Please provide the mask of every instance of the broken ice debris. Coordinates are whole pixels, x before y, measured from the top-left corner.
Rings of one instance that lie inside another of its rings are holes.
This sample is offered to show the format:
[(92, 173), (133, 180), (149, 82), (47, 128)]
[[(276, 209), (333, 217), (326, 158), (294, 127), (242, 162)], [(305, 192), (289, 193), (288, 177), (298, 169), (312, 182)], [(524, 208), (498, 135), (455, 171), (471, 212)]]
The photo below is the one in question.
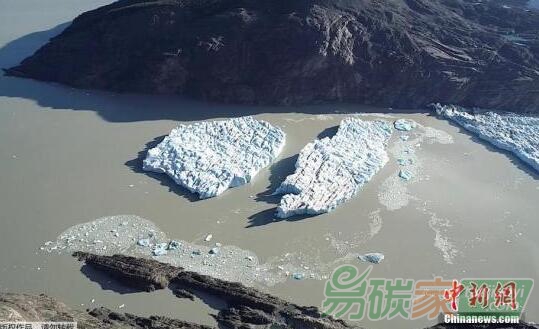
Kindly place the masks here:
[(170, 250), (177, 250), (181, 245), (180, 243), (174, 240), (171, 240), (168, 245), (167, 249)]
[(301, 280), (306, 276), (302, 273), (294, 273), (293, 276), (294, 279), (297, 280)]
[(437, 114), (455, 122), (467, 130), (475, 134), (480, 138), (500, 148), (511, 152), (519, 158), (537, 171), (539, 171), (539, 117), (535, 116), (526, 116), (518, 114), (505, 112), (492, 112), (472, 113), (464, 108), (452, 105), (443, 106), (436, 103), (435, 108)]
[(399, 175), (399, 177), (407, 181), (413, 178), (413, 176), (409, 171), (405, 170), (400, 170)]
[(209, 253), (211, 254), (215, 254), (214, 255), (219, 253), (220, 249), (218, 247), (214, 247), (212, 248), (211, 248)]
[(295, 173), (287, 177), (280, 187), (276, 190), (275, 194), (284, 194), (277, 210), (277, 216), (283, 218), (299, 214), (317, 214), (329, 212), (356, 195), (360, 190), (388, 161), (388, 156), (385, 149), (392, 132), (391, 126), (386, 121), (365, 121), (355, 118), (346, 118), (341, 123), (335, 136), (331, 138), (324, 138), (307, 144), (300, 153), (296, 165)]
[(399, 119), (395, 121), (394, 124), (395, 129), (402, 131), (409, 131), (415, 128), (416, 127), (416, 123), (414, 121), (410, 120), (403, 119)]
[(167, 247), (168, 247), (168, 243), (160, 243), (155, 246), (152, 252), (154, 256), (163, 256), (168, 254)]
[(167, 174), (178, 184), (185, 187), (194, 193), (198, 193), (201, 199), (217, 196), (229, 188), (242, 185), (248, 182), (263, 168), (271, 164), (283, 149), (285, 142), (285, 135), (282, 130), (266, 122), (257, 120), (251, 117), (241, 117), (222, 121), (201, 122), (190, 125), (181, 125), (176, 128), (156, 147), (148, 151), (147, 156), (143, 163), (144, 170)]
[(208, 234), (205, 239), (206, 242), (212, 241), (210, 240), (214, 237), (213, 236), (212, 234)]
[(139, 246), (148, 247), (150, 244), (150, 240), (148, 239), (139, 239), (137, 242), (137, 243)]
[(368, 253), (364, 255), (359, 255), (358, 257), (361, 261), (375, 264), (379, 264), (380, 263), (384, 260), (385, 256), (381, 253)]

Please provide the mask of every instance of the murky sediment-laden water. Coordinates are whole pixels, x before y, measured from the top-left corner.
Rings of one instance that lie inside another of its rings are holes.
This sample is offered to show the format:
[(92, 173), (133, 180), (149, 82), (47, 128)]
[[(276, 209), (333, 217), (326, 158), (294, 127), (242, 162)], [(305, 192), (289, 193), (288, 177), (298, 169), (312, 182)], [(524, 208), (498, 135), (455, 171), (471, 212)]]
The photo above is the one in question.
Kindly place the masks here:
[[(484, 144), (451, 123), (417, 111), (391, 113), (386, 109), (339, 105), (291, 108), (221, 106), (169, 97), (121, 95), (79, 90), (22, 79), (0, 77), (0, 290), (17, 292), (46, 293), (82, 309), (101, 305), (137, 314), (162, 314), (210, 324), (214, 321), (207, 313), (216, 313), (201, 301), (181, 301), (167, 292), (135, 293), (84, 267), (69, 256), (69, 251), (78, 248), (104, 253), (116, 251), (152, 257), (152, 247), (137, 244), (140, 239), (151, 239), (151, 245), (172, 240), (181, 243), (181, 248), (159, 257), (164, 260), (227, 279), (236, 279), (298, 303), (320, 306), (323, 296), (324, 279), (338, 265), (348, 262), (362, 268), (368, 265), (357, 261), (357, 254), (380, 252), (385, 255), (384, 262), (374, 266), (372, 277), (421, 279), (479, 277), (522, 277), (539, 278), (539, 244), (535, 236), (539, 229), (539, 177), (513, 157)], [(252, 114), (281, 128), (287, 133), (287, 144), (282, 154), (272, 166), (263, 170), (250, 184), (229, 190), (217, 198), (199, 200), (161, 175), (141, 172), (141, 162), (146, 150), (154, 146), (178, 123), (240, 116)], [(309, 218), (280, 220), (274, 217), (278, 199), (270, 194), (293, 169), (297, 154), (305, 144), (320, 136), (330, 136), (343, 118), (359, 112), (364, 120), (380, 119), (391, 121), (399, 118), (414, 119), (420, 126), (410, 132), (395, 132), (388, 147), (390, 161), (355, 198), (331, 213)], [(47, 3), (28, 1), (0, 1), (0, 63), (2, 67), (14, 64), (59, 30), (56, 26), (66, 22), (79, 13), (107, 2), (54, 0)], [(528, 304), (527, 319), (538, 321), (539, 291), (534, 291)], [(425, 320), (417, 321), (393, 320), (399, 328), (420, 328), (430, 323)], [(389, 323), (363, 321), (362, 325), (372, 328), (385, 328)], [(408, 181), (398, 176), (403, 168), (411, 175)], [(218, 254), (210, 254), (210, 248), (220, 247)], [(68, 244), (65, 238), (81, 233)]]

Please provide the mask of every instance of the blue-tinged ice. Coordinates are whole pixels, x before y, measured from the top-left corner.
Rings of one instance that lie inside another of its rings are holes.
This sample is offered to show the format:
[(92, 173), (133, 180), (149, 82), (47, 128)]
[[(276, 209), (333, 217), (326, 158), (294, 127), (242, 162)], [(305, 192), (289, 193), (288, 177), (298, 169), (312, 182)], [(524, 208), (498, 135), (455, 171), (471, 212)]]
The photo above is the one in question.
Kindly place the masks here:
[(314, 141), (306, 145), (300, 153), (296, 165), (295, 173), (287, 177), (275, 193), (284, 194), (277, 210), (277, 216), (283, 218), (303, 214), (319, 214), (328, 212), (355, 196), (360, 190), (388, 161), (386, 147), (392, 133), (391, 125), (385, 121), (366, 121), (356, 118), (346, 118), (341, 123), (335, 136)]
[(502, 149), (509, 151), (536, 170), (539, 171), (539, 117), (535, 116), (527, 116), (514, 113), (504, 112), (492, 112), (492, 111), (477, 113), (473, 113), (461, 107), (452, 105), (444, 106), (436, 103), (435, 108), (437, 114), (453, 121), (467, 130), (475, 134), (480, 138)]
[(374, 264), (379, 264), (384, 260), (385, 256), (381, 253), (373, 252), (375, 253), (368, 253), (364, 255), (359, 255), (358, 257), (361, 261), (366, 262), (368, 262)]
[(259, 171), (273, 162), (283, 149), (285, 142), (285, 133), (280, 129), (266, 122), (249, 117), (242, 117), (221, 121), (201, 122), (190, 125), (181, 125), (176, 128), (156, 147), (149, 150), (146, 158), (143, 163), (144, 170), (167, 174), (178, 184), (199, 195), (201, 199), (217, 196), (229, 188), (234, 187), (248, 183)]
[(404, 119), (399, 119), (395, 121), (394, 124), (395, 129), (399, 130), (400, 131), (409, 131), (415, 128), (417, 126), (416, 125), (415, 121)]

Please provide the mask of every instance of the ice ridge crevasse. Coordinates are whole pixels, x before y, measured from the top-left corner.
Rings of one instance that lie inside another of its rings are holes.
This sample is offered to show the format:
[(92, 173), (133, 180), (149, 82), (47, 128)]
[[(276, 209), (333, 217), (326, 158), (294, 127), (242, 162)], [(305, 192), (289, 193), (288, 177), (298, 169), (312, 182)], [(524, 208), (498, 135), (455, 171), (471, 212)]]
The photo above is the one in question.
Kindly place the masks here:
[(328, 212), (352, 198), (388, 161), (386, 150), (387, 143), (392, 134), (392, 129), (389, 123), (382, 121), (365, 121), (355, 118), (346, 118), (341, 123), (335, 137), (316, 140), (306, 145), (300, 153), (296, 165), (295, 173), (287, 177), (277, 190), (275, 194), (284, 194), (277, 210), (277, 216), (281, 218), (304, 214), (319, 214)]
[(260, 170), (273, 162), (283, 149), (285, 142), (285, 133), (280, 129), (264, 121), (257, 120), (251, 117), (242, 117), (221, 121), (201, 122), (189, 125), (180, 125), (176, 128), (156, 147), (149, 150), (143, 164), (143, 170), (167, 174), (178, 184), (199, 195), (201, 199), (217, 196), (229, 188), (234, 187), (248, 183)]

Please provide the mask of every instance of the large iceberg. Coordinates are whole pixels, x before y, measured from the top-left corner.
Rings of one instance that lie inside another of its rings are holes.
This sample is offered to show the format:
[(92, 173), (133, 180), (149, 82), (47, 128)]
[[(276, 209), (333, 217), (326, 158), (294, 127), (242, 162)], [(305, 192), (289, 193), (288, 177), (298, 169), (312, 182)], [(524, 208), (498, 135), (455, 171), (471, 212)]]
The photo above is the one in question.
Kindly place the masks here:
[(475, 134), (480, 138), (502, 149), (509, 151), (536, 170), (539, 171), (539, 117), (533, 116), (527, 116), (506, 112), (493, 112), (471, 113), (460, 107), (452, 105), (443, 106), (436, 103), (435, 108), (437, 114), (454, 121), (465, 129)]
[(385, 149), (392, 132), (391, 125), (384, 121), (365, 121), (355, 118), (346, 118), (341, 123), (336, 135), (331, 138), (324, 138), (307, 144), (302, 150), (296, 163), (295, 173), (287, 177), (277, 190), (275, 194), (284, 194), (277, 211), (277, 216), (283, 218), (299, 214), (318, 214), (331, 211), (354, 196), (388, 161), (388, 156)]
[(257, 120), (251, 117), (241, 117), (222, 121), (202, 122), (189, 125), (181, 125), (176, 128), (156, 147), (148, 151), (147, 156), (143, 163), (144, 170), (167, 174), (177, 183), (198, 194), (202, 199), (217, 196), (229, 188), (242, 185), (248, 182), (263, 168), (271, 164), (283, 149), (285, 142), (285, 133), (280, 129), (266, 122)]

